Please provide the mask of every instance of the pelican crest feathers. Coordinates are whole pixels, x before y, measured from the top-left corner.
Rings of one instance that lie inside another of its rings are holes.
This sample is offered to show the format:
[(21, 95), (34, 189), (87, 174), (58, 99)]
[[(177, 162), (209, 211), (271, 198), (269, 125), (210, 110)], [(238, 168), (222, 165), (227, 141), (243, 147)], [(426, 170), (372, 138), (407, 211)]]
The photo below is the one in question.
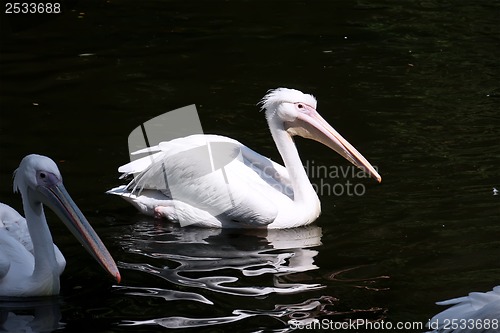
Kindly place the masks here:
[(287, 88), (276, 88), (268, 91), (258, 104), (261, 106), (261, 110), (270, 110), (275, 109), (277, 105), (284, 102), (295, 103), (304, 103), (316, 109), (317, 104), (317, 100), (314, 96), (309, 94), (305, 94), (299, 90)]

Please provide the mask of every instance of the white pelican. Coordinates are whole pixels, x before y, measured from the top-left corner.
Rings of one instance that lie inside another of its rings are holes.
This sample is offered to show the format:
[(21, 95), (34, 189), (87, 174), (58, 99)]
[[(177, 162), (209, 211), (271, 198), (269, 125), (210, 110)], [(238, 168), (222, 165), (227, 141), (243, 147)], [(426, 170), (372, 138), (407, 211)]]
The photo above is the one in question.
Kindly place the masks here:
[(119, 282), (120, 274), (113, 259), (100, 239), (71, 198), (63, 185), (61, 175), (55, 163), (48, 157), (33, 154), (24, 157), (14, 175), (14, 192), (19, 191), (21, 195), (26, 219), (9, 206), (0, 203), (0, 296), (22, 297), (56, 295), (60, 290), (60, 283), (59, 278), (65, 267), (66, 262), (60, 251), (53, 243), (52, 237), (44, 215), (43, 204), (51, 208), (66, 225), (92, 256)]
[(427, 327), (432, 329), (431, 333), (439, 333), (452, 332), (456, 333), (465, 332), (500, 332), (500, 286), (495, 286), (493, 290), (485, 293), (481, 292), (473, 292), (466, 296), (452, 299), (445, 301), (435, 303), (441, 305), (454, 305), (436, 315), (428, 322)]
[(316, 109), (316, 100), (313, 96), (294, 89), (279, 88), (268, 92), (260, 102), (277, 148), (284, 162), (284, 167), (259, 154), (235, 140), (225, 137), (213, 135), (193, 135), (165, 142), (136, 152), (151, 154), (122, 166), (117, 170), (125, 175), (134, 174), (134, 180), (128, 184), (110, 190), (106, 193), (118, 195), (131, 203), (143, 213), (158, 217), (164, 217), (183, 226), (190, 225), (209, 227), (246, 227), (279, 229), (297, 227), (312, 223), (320, 215), (320, 201), (304, 169), (292, 137), (298, 135), (319, 141), (337, 152), (356, 166), (363, 169), (380, 182), (381, 177), (369, 162), (319, 115)]

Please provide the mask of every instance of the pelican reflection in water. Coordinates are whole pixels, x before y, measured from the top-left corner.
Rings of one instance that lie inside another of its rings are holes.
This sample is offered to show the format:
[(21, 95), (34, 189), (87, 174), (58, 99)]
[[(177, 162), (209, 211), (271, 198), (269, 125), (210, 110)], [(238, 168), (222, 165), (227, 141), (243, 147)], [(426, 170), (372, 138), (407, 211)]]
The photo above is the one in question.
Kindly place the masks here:
[[(314, 225), (292, 229), (278, 230), (232, 230), (201, 228), (183, 228), (170, 224), (152, 226), (151, 221), (147, 219), (131, 226), (133, 231), (122, 233), (126, 236), (121, 237), (121, 246), (131, 257), (131, 262), (122, 264), (123, 268), (144, 272), (167, 281), (173, 289), (129, 286), (118, 286), (114, 288), (127, 295), (160, 298), (170, 301), (192, 301), (212, 306), (220, 299), (216, 294), (226, 294), (228, 305), (234, 295), (241, 304), (241, 297), (248, 297), (257, 302), (262, 299), (269, 301), (271, 295), (287, 295), (323, 289), (323, 285), (313, 282), (307, 273), (319, 268), (314, 262), (318, 252), (317, 247), (321, 245), (322, 229)], [(231, 310), (228, 316), (207, 317), (207, 312), (197, 318), (176, 317), (174, 310), (171, 316), (141, 321), (124, 322), (125, 325), (157, 325), (169, 328), (187, 328), (226, 324), (255, 316), (265, 316), (278, 319), (278, 323), (295, 314), (304, 316), (308, 312), (312, 317), (326, 304), (332, 303), (335, 297), (327, 296), (311, 298), (301, 303), (277, 305), (273, 309), (263, 310), (269, 307), (265, 300), (261, 310), (240, 308)], [(212, 312), (213, 307), (207, 307), (208, 313)], [(262, 285), (256, 285), (255, 281), (261, 281)]]

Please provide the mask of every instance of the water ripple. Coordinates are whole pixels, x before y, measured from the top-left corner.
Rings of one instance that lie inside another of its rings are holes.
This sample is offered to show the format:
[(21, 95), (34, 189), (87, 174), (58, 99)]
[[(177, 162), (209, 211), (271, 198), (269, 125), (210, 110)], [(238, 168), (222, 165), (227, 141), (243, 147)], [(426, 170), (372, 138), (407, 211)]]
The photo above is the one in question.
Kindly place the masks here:
[[(245, 310), (237, 309), (233, 311), (231, 316), (206, 318), (195, 318), (179, 317), (175, 316), (143, 321), (131, 321), (122, 324), (125, 326), (148, 325), (159, 325), (168, 328), (186, 328), (201, 327), (231, 323), (244, 319), (256, 316), (261, 316), (263, 315), (272, 317), (284, 323), (292, 319), (296, 322), (305, 322), (310, 320), (313, 313), (315, 312), (326, 314), (325, 308), (324, 304), (331, 304), (337, 300), (331, 297), (322, 297), (315, 299), (310, 299), (304, 302), (297, 304), (276, 305), (273, 310)], [(290, 331), (289, 327), (279, 330), (274, 331), (285, 332)]]
[[(167, 301), (189, 301), (212, 305), (216, 305), (215, 295), (220, 294), (257, 299), (265, 296), (294, 294), (323, 289), (323, 285), (313, 282), (315, 278), (304, 273), (318, 269), (313, 260), (319, 252), (313, 248), (321, 245), (322, 231), (320, 227), (312, 226), (290, 230), (218, 230), (214, 229), (182, 228), (168, 224), (158, 224), (154, 221), (147, 219), (136, 224), (124, 235), (120, 236), (119, 244), (129, 253), (128, 259), (132, 262), (120, 262), (119, 266), (123, 269), (145, 273), (169, 282), (166, 288), (138, 286), (116, 286), (115, 291), (131, 296), (162, 298)], [(335, 298), (328, 296), (321, 296), (321, 298), (312, 298), (298, 304), (276, 305), (273, 310), (231, 309), (231, 315), (206, 318), (193, 318), (182, 316), (172, 316), (140, 321), (124, 321), (122, 325), (158, 325), (170, 328), (183, 328), (225, 324), (256, 316), (266, 316), (279, 319), (284, 324), (290, 319), (309, 318), (311, 310), (322, 307), (322, 302), (332, 303)]]

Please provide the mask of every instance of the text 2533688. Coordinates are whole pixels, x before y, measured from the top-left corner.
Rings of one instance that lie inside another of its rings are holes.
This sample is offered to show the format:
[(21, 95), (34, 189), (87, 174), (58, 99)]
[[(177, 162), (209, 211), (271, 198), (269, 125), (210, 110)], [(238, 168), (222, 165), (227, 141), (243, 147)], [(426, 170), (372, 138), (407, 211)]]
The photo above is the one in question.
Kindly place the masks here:
[(5, 2), (5, 13), (8, 14), (57, 14), (61, 13), (61, 4), (58, 2), (35, 3), (33, 2)]

